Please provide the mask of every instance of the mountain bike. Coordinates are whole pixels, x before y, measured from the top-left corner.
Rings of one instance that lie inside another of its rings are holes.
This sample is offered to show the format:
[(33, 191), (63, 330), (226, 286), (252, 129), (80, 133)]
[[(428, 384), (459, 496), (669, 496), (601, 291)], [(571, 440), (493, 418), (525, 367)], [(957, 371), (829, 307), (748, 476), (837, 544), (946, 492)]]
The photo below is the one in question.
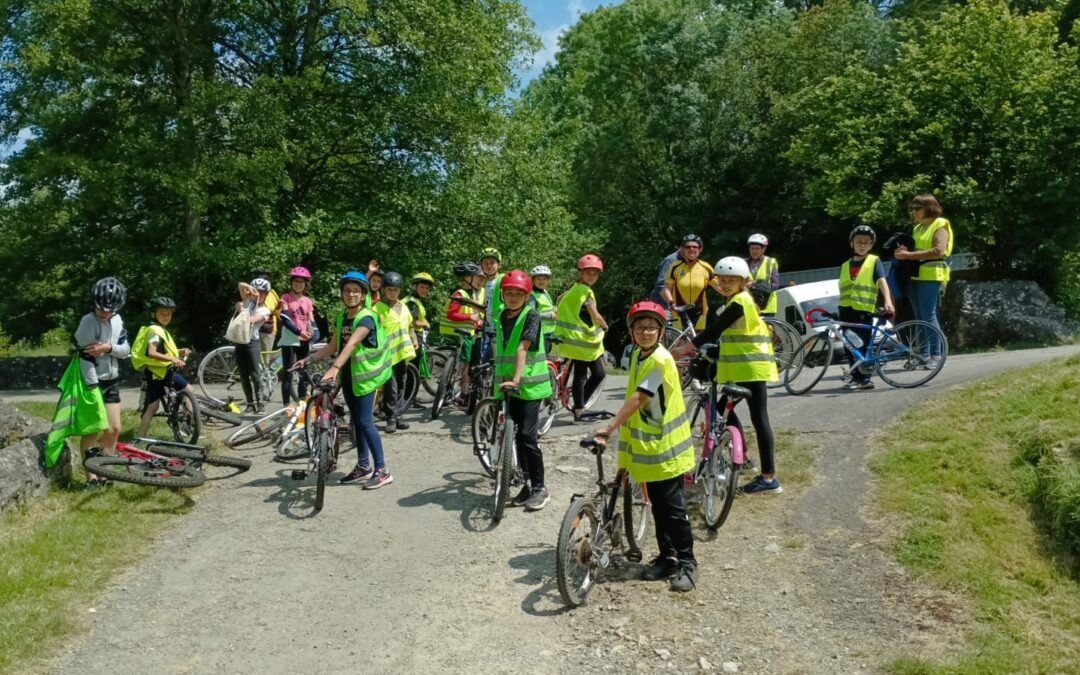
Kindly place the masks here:
[[(177, 442), (191, 444), (198, 441), (201, 430), (201, 416), (200, 407), (190, 385), (180, 390), (176, 390), (170, 385), (166, 385), (155, 416), (165, 418)], [(148, 372), (141, 382), (138, 410), (140, 417), (145, 411), (147, 390), (151, 376)], [(176, 369), (171, 367), (166, 370), (166, 381), (171, 382)]]
[[(200, 390), (206, 397), (223, 403), (230, 398), (242, 398), (243, 394), (240, 377), (235, 360), (235, 345), (227, 345), (211, 350), (200, 363), (197, 372)], [(258, 376), (260, 401), (268, 402), (277, 391), (283, 364), (280, 349), (260, 352), (260, 366)], [(314, 352), (324, 347), (326, 343), (312, 343), (309, 351)], [(328, 365), (324, 364), (313, 371), (313, 376), (319, 377)]]
[[(469, 329), (455, 328), (454, 330), (461, 336), (457, 348), (450, 354), (446, 363), (442, 370), (431, 408), (431, 419), (437, 419), (447, 404), (456, 400), (464, 394), (467, 398), (466, 414), (472, 414), (478, 401), (489, 393), (493, 376), (493, 365), (489, 363), (482, 363), (475, 366), (470, 366), (469, 357), (465, 352), (466, 339), (473, 336)], [(469, 368), (470, 380), (467, 391), (462, 391), (460, 385), (461, 368)], [(474, 339), (471, 349), (481, 349), (480, 341)]]
[[(875, 372), (889, 385), (900, 388), (913, 388), (929, 382), (942, 370), (947, 356), (948, 347), (946, 337), (938, 328), (929, 322), (914, 320), (887, 327), (876, 324), (860, 324), (840, 321), (836, 315), (819, 306), (806, 311), (806, 321), (811, 324), (817, 323), (819, 315), (825, 319), (825, 328), (801, 343), (792, 366), (785, 374), (784, 385), (789, 394), (800, 395), (809, 392), (822, 378), (833, 361), (843, 356), (843, 351), (834, 348), (838, 342), (854, 354), (855, 360), (852, 370), (858, 369), (865, 373)], [(864, 345), (861, 338), (849, 329), (862, 329), (870, 332), (870, 344)], [(941, 355), (930, 355), (930, 346), (936, 341), (941, 347)], [(877, 318), (884, 318), (885, 314), (878, 311)]]
[[(592, 496), (574, 495), (561, 523), (556, 550), (556, 574), (558, 587), (563, 600), (569, 607), (577, 607), (584, 603), (590, 591), (600, 579), (604, 569), (610, 566), (613, 552), (622, 548), (627, 561), (640, 562), (648, 524), (649, 505), (646, 487), (633, 481), (626, 469), (618, 469), (614, 481), (609, 483), (604, 478), (603, 454), (607, 444), (598, 442), (591, 437), (580, 441), (581, 447), (590, 450), (596, 458), (598, 491)], [(619, 506), (619, 496), (623, 497), (621, 512)]]
[[(573, 384), (572, 372), (573, 362), (570, 358), (557, 358), (546, 361), (552, 385), (553, 395), (548, 404), (547, 399), (541, 409), (539, 432), (541, 436), (550, 429), (555, 418), (561, 409), (573, 412), (573, 398), (572, 394)], [(605, 378), (599, 383), (594, 391), (584, 403), (583, 410), (590, 410), (601, 398), (606, 380), (606, 373)], [(594, 421), (610, 415), (604, 412), (591, 414), (588, 419)], [(552, 336), (547, 341), (556, 346), (562, 343), (562, 339)]]
[(486, 472), (493, 478), (493, 498), (492, 521), (497, 524), (503, 517), (509, 494), (513, 487), (522, 485), (526, 482), (518, 463), (515, 438), (516, 430), (515, 424), (508, 411), (509, 395), (518, 393), (519, 387), (504, 388), (502, 400), (488, 398), (481, 402), (478, 413), (481, 407), (494, 413), (490, 429), (484, 434), (481, 445), (474, 446), (474, 450)]
[(446, 351), (432, 347), (429, 342), (430, 330), (419, 330), (417, 334), (419, 345), (415, 362), (418, 372), (420, 382), (426, 392), (433, 397), (436, 393), (440, 376), (446, 365), (448, 358)]
[[(208, 447), (148, 438), (136, 438), (132, 443), (118, 442), (116, 455), (88, 454), (84, 462), (85, 469), (92, 474), (119, 481), (158, 487), (198, 487), (207, 480), (201, 468), (203, 464), (233, 468), (243, 472), (250, 468), (251, 462), (245, 459), (210, 454)], [(139, 444), (146, 446), (140, 449)]]
[(340, 452), (341, 435), (340, 430), (344, 412), (344, 407), (334, 401), (340, 389), (339, 383), (319, 381), (314, 387), (315, 392), (308, 402), (305, 415), (307, 427), (311, 428), (308, 466), (306, 470), (294, 470), (291, 475), (293, 480), (305, 480), (310, 472), (316, 473), (316, 492), (314, 510), (317, 514), (322, 510), (324, 503), (326, 481), (336, 467)]

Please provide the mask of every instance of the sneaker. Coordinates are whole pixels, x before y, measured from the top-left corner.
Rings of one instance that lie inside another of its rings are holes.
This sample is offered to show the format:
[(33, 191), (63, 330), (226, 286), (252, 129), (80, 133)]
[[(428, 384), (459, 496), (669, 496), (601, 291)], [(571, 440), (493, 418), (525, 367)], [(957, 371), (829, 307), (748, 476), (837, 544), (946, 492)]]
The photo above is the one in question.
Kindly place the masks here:
[(782, 487), (777, 479), (766, 480), (760, 474), (751, 481), (741, 487), (741, 491), (745, 494), (772, 493), (777, 493), (782, 492)]
[(698, 565), (696, 561), (692, 560), (679, 560), (677, 564), (677, 573), (674, 579), (670, 583), (670, 590), (678, 592), (687, 592), (696, 588), (696, 581), (698, 574)]
[(520, 507), (526, 504), (532, 492), (530, 486), (525, 485), (515, 497), (511, 501), (511, 506)]
[(389, 484), (393, 482), (393, 478), (385, 468), (375, 471), (363, 486), (365, 490), (373, 490)]
[(871, 390), (875, 388), (875, 386), (873, 382), (867, 379), (862, 381), (858, 383), (858, 389), (863, 390)]
[(849, 391), (874, 389), (876, 387), (871, 380), (853, 379), (843, 386), (843, 389)]
[(397, 425), (396, 418), (391, 416), (386, 419), (385, 426), (385, 432), (389, 434), (390, 433), (394, 433), (397, 429)]
[(340, 484), (350, 484), (365, 480), (373, 476), (374, 472), (372, 468), (368, 467), (361, 467), (357, 466), (349, 474), (340, 479)]
[(661, 556), (656, 556), (649, 564), (641, 574), (641, 579), (647, 581), (655, 581), (669, 577), (675, 574), (678, 564), (677, 560), (673, 558)]
[(936, 369), (938, 365), (941, 360), (941, 356), (931, 356), (918, 367), (922, 370), (927, 370), (927, 371)]
[(399, 418), (398, 417), (395, 421), (398, 430), (407, 430), (410, 428), (410, 424), (404, 421)]
[(532, 488), (530, 495), (524, 504), (525, 511), (537, 511), (542, 509), (550, 501), (550, 492), (544, 487)]

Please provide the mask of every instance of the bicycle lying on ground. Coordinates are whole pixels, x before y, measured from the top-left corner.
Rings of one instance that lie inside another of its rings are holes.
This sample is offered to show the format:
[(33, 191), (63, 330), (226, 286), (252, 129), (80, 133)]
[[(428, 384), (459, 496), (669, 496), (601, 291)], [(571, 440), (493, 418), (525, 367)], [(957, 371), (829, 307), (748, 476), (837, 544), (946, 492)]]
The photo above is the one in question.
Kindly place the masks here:
[[(165, 418), (177, 442), (193, 444), (198, 441), (201, 430), (201, 416), (200, 407), (190, 385), (179, 391), (170, 386), (166, 385), (155, 416)], [(145, 412), (147, 389), (149, 385), (149, 374), (142, 379), (138, 410), (140, 416)], [(166, 382), (171, 382), (176, 369), (169, 367), (166, 374)]]
[[(87, 456), (84, 462), (85, 469), (92, 474), (119, 481), (159, 487), (197, 487), (207, 480), (201, 468), (203, 464), (237, 469), (242, 472), (250, 468), (251, 462), (247, 459), (210, 454), (208, 447), (148, 438), (136, 438), (131, 443), (117, 442), (117, 455), (96, 454)], [(146, 446), (141, 449), (138, 444)]]

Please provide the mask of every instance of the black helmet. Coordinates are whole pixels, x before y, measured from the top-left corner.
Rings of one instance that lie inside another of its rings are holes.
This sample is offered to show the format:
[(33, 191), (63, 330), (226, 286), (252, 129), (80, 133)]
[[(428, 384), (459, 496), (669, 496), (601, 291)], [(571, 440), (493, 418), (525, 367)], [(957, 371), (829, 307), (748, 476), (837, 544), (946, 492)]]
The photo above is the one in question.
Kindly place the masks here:
[(393, 271), (389, 271), (383, 277), (383, 288), (403, 288), (403, 279), (402, 275)]
[(688, 243), (696, 243), (700, 246), (703, 246), (703, 241), (701, 237), (695, 234), (691, 233), (684, 236), (682, 242), (684, 245)]
[(870, 236), (872, 242), (876, 242), (876, 233), (869, 225), (861, 224), (852, 229), (849, 235), (849, 243), (858, 235)]
[(483, 273), (480, 267), (476, 263), (469, 261), (464, 261), (455, 266), (453, 271), (456, 277), (460, 277), (482, 275)]
[(150, 304), (151, 313), (161, 308), (175, 310), (177, 307), (176, 303), (170, 298), (166, 296), (158, 296), (151, 299)]
[(119, 311), (126, 301), (126, 289), (122, 283), (116, 278), (111, 276), (99, 280), (94, 285), (92, 289), (92, 298), (95, 308), (111, 312), (115, 312)]

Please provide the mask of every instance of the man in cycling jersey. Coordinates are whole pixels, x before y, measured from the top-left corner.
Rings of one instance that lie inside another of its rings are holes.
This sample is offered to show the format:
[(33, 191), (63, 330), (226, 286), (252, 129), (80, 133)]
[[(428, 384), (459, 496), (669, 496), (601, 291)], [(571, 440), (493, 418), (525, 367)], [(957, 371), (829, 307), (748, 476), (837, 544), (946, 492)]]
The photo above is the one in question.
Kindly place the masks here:
[(695, 234), (689, 234), (684, 237), (680, 251), (682, 259), (673, 264), (669, 272), (664, 291), (664, 299), (671, 305), (693, 305), (694, 309), (688, 313), (688, 317), (699, 331), (704, 328), (708, 309), (706, 291), (714, 275), (712, 266), (700, 259), (702, 248), (702, 239)]
[(681, 248), (678, 248), (663, 259), (650, 296), (650, 300), (659, 304), (666, 309), (671, 305), (664, 297), (664, 293), (668, 276), (671, 268), (677, 261), (681, 260)]

